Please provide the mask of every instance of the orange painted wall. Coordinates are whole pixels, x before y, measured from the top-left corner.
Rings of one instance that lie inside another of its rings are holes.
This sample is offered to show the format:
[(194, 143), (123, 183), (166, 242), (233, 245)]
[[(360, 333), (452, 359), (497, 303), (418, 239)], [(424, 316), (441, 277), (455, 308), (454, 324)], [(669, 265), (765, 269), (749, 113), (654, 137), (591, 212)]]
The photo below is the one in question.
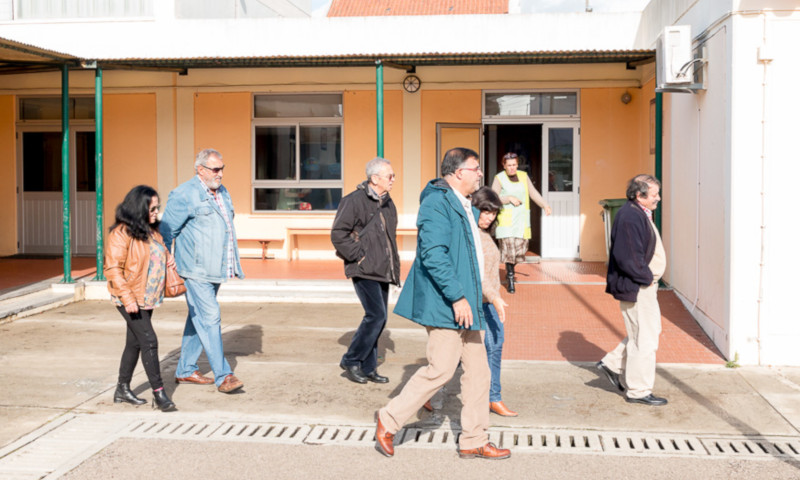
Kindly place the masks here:
[[(17, 171), (16, 145), (15, 138), (15, 95), (1, 95), (0, 100), (0, 167), (5, 174), (6, 178), (15, 179), (12, 185), (16, 185)], [(5, 188), (0, 190), (0, 205), (3, 205), (5, 213), (0, 218), (0, 256), (11, 255), (17, 253), (17, 217), (16, 188)]]
[(249, 92), (235, 92), (231, 93), (196, 93), (194, 105), (194, 135), (195, 153), (205, 148), (214, 148), (220, 152), (226, 165), (223, 182), (230, 193), (236, 212), (251, 213), (251, 207), (251, 96)]
[[(115, 207), (121, 202), (127, 192), (136, 185), (145, 184), (156, 187), (157, 183), (157, 138), (156, 115), (156, 94), (111, 94), (103, 96), (104, 162), (104, 219), (105, 229), (114, 222)], [(166, 197), (169, 192), (158, 192), (162, 198), (162, 204), (166, 204)]]
[(436, 174), (436, 164), (442, 160), (436, 158), (436, 123), (481, 123), (481, 90), (461, 90), (457, 91), (439, 90), (422, 91), (421, 124), (421, 172), (420, 185), (424, 188), (428, 181), (434, 178)]
[[(376, 95), (374, 91), (346, 91), (343, 96), (344, 122), (343, 156), (344, 194), (353, 191), (357, 185), (366, 179), (364, 169), (367, 162), (377, 155)], [(403, 152), (402, 137), (403, 117), (402, 94), (398, 91), (384, 91), (384, 157), (391, 161), (392, 167), (397, 176), (391, 194), (399, 214), (403, 203), (402, 190)]]
[[(607, 198), (624, 198), (627, 181), (638, 173), (654, 173), (654, 155), (649, 154), (649, 100), (654, 97), (653, 82), (640, 89), (609, 88), (581, 90), (581, 223), (580, 256), (583, 261), (606, 261), (604, 225), (601, 216), (602, 208), (597, 202)], [(632, 97), (632, 101), (626, 105), (619, 100), (626, 90)]]

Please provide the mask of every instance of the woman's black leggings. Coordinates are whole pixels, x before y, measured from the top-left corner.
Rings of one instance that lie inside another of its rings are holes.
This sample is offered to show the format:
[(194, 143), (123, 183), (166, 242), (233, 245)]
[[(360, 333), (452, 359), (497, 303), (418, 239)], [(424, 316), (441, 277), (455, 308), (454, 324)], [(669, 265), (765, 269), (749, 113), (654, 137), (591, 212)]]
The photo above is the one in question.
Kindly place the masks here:
[(137, 313), (129, 314), (124, 307), (116, 307), (127, 323), (126, 343), (120, 362), (118, 383), (130, 383), (140, 354), (145, 371), (152, 389), (158, 389), (163, 387), (158, 356), (158, 340), (151, 322), (152, 310), (146, 310), (140, 309)]

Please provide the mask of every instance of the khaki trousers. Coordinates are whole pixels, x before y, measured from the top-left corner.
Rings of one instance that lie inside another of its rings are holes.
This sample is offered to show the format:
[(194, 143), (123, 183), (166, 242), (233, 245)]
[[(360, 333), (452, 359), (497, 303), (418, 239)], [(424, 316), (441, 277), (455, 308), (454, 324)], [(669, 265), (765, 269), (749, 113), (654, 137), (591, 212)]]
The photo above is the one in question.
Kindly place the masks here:
[(625, 323), (627, 336), (616, 348), (605, 356), (601, 361), (611, 370), (618, 373), (624, 372), (624, 383), (627, 388), (627, 397), (632, 398), (642, 398), (652, 393), (655, 379), (656, 356), (661, 328), (661, 316), (657, 298), (658, 285), (654, 284), (646, 287), (641, 287), (637, 297), (637, 302), (630, 302), (620, 301), (620, 306)]
[(462, 431), (459, 441), (459, 449), (471, 449), (483, 446), (488, 442), (490, 373), (484, 343), (484, 331), (459, 330), (427, 327), (429, 337), (426, 354), (429, 365), (419, 368), (405, 385), (399, 395), (394, 398), (379, 413), (381, 422), (389, 432), (395, 433), (443, 386), (452, 378), (460, 360), (462, 364), (461, 390), (463, 406), (461, 414), (461, 423)]

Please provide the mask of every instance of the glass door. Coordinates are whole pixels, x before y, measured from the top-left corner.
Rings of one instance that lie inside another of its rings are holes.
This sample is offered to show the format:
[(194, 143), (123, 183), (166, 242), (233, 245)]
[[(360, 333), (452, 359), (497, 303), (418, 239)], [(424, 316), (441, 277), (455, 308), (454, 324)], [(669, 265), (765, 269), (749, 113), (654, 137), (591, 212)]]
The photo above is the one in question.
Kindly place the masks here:
[(548, 258), (579, 259), (580, 225), (580, 187), (579, 122), (553, 122), (543, 124), (542, 141), (542, 168), (543, 194), (552, 209), (552, 215), (543, 217), (542, 256)]

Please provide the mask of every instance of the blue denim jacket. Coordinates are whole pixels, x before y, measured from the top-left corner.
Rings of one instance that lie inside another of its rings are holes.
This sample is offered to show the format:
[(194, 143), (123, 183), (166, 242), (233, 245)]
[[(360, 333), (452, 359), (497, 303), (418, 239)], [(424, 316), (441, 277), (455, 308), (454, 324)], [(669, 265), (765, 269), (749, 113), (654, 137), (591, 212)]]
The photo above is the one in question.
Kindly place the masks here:
[[(196, 176), (171, 191), (160, 225), (160, 232), (168, 248), (173, 251), (179, 275), (186, 278), (215, 283), (227, 282), (227, 249), (229, 237), (225, 220), (216, 202), (208, 195)], [(232, 226), (234, 213), (231, 197), (223, 185), (216, 192), (222, 196)], [(244, 278), (240, 263), (238, 248), (234, 245), (234, 256), (236, 264), (234, 268), (235, 277)], [(232, 235), (236, 243), (235, 229)]]

